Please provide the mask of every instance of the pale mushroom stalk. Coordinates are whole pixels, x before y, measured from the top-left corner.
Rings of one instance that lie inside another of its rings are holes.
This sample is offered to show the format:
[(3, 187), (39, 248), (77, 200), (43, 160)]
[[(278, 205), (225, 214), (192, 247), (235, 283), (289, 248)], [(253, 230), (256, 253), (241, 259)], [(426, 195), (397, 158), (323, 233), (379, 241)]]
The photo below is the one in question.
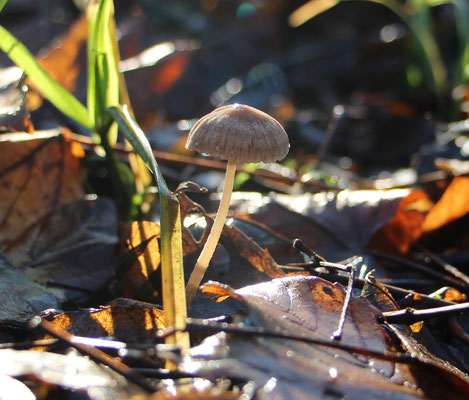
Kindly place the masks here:
[(237, 163), (256, 162), (273, 162), (284, 158), (288, 152), (289, 146), (288, 136), (279, 122), (269, 115), (250, 106), (239, 104), (232, 104), (217, 108), (197, 121), (190, 130), (186, 144), (186, 149), (208, 155), (228, 161), (223, 194), (215, 220), (204, 247), (199, 257), (186, 287), (186, 299), (189, 307), (195, 295), (213, 254), (222, 231), (229, 207), (235, 172)]
[(216, 216), (210, 232), (202, 251), (199, 256), (193, 271), (190, 276), (189, 280), (186, 287), (186, 300), (189, 307), (197, 291), (200, 283), (207, 269), (216, 247), (222, 231), (229, 208), (234, 181), (237, 162), (233, 160), (229, 160), (227, 164), (224, 184), (222, 196)]

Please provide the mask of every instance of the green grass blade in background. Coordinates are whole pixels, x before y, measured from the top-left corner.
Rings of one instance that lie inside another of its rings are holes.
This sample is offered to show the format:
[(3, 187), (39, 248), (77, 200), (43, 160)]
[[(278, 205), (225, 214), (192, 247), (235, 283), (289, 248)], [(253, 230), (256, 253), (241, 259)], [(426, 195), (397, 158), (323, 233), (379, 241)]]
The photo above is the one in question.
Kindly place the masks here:
[[(111, 119), (106, 111), (110, 107), (119, 106), (119, 73), (117, 63), (115, 56), (113, 39), (115, 35), (109, 31), (115, 26), (111, 21), (113, 18), (113, 4), (112, 0), (101, 0), (98, 5), (92, 4), (88, 9), (89, 36), (88, 45), (88, 87), (87, 100), (90, 117), (95, 122), (96, 130), (100, 137), (101, 141), (107, 140), (111, 146), (116, 143), (117, 137), (117, 127), (115, 124), (111, 125)], [(106, 134), (106, 138), (102, 137)]]
[(74, 96), (53, 79), (50, 76), (38, 63), (35, 58), (24, 45), (20, 42), (8, 31), (4, 27), (0, 26), (0, 47), (9, 57), (13, 62), (25, 71), (25, 72), (34, 83), (43, 96), (47, 98), (56, 108), (69, 117), (90, 130), (94, 128), (93, 124), (84, 105)]
[(466, 0), (453, 0), (456, 23), (461, 50), (460, 62), (458, 66), (459, 71), (456, 75), (456, 80), (455, 85), (464, 84), (469, 84), (469, 2)]
[[(130, 115), (126, 107), (111, 107), (109, 112), (118, 124), (121, 131), (145, 163), (156, 178), (159, 191), (160, 205), (161, 247), (161, 262), (163, 305), (167, 325), (179, 328), (185, 327), (187, 312), (186, 308), (185, 287), (183, 265), (181, 220), (179, 203), (177, 199), (167, 186), (155, 159), (149, 142), (144, 133)], [(185, 349), (189, 348), (189, 335), (184, 332), (179, 332), (168, 338), (167, 343), (176, 344)]]
[(0, 13), (6, 4), (8, 0), (1, 0), (0, 3)]
[(169, 194), (170, 192), (165, 182), (157, 164), (149, 142), (145, 134), (131, 116), (126, 106), (122, 107), (112, 107), (108, 109), (108, 111), (117, 123), (124, 135), (136, 152), (143, 160), (155, 178), (156, 178), (159, 190)]

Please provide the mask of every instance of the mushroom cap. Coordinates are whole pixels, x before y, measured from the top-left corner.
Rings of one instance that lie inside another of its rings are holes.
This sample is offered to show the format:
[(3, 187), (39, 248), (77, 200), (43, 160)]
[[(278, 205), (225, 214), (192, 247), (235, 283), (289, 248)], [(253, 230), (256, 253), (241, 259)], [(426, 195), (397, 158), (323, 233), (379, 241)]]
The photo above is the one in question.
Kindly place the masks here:
[(246, 162), (274, 162), (282, 159), (287, 155), (289, 148), (289, 142), (287, 134), (279, 122), (269, 115), (253, 107), (240, 104), (231, 104), (216, 109), (198, 120), (191, 129), (185, 146), (187, 150), (195, 151), (225, 160), (235, 160), (241, 163)]

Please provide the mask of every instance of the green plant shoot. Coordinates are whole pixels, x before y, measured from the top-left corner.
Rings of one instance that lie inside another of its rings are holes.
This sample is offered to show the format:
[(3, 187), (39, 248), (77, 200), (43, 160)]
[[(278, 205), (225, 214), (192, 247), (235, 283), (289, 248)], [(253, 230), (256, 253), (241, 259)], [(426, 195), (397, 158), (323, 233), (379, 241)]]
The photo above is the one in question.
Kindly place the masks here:
[[(183, 266), (182, 245), (181, 220), (179, 202), (175, 195), (168, 189), (154, 156), (150, 145), (144, 133), (130, 115), (126, 107), (113, 107), (108, 110), (110, 114), (118, 124), (121, 131), (145, 163), (156, 179), (159, 192), (160, 206), (161, 244), (161, 261), (163, 305), (168, 326), (179, 328), (185, 328), (187, 314)], [(178, 332), (166, 342), (177, 344), (185, 349), (189, 348), (189, 335), (184, 332)]]
[(95, 126), (95, 131), (99, 136), (101, 143), (107, 141), (111, 147), (117, 140), (117, 128), (116, 124), (112, 124), (112, 120), (106, 110), (110, 107), (119, 105), (119, 72), (114, 50), (113, 40), (114, 34), (109, 30), (114, 29), (113, 18), (113, 4), (112, 0), (101, 0), (98, 5), (94, 4), (90, 5), (87, 12), (89, 28), (88, 45), (88, 83), (87, 102), (89, 115)]
[(74, 96), (53, 79), (50, 76), (39, 64), (34, 57), (24, 45), (20, 42), (7, 30), (2, 26), (0, 26), (0, 47), (16, 65), (22, 68), (36, 86), (39, 91), (58, 109), (63, 113), (78, 123), (91, 130), (93, 129), (94, 125), (88, 114), (86, 107)]

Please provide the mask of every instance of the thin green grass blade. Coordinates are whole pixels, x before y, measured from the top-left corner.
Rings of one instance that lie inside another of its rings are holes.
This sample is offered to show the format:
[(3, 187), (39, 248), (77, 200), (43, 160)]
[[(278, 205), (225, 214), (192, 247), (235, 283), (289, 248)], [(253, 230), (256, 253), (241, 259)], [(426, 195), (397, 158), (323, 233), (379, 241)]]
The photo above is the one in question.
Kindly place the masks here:
[[(95, 56), (96, 53), (95, 48), (96, 39), (95, 38), (96, 29), (95, 31), (97, 9), (97, 5), (90, 4), (87, 8), (88, 33), (87, 52), (87, 71), (88, 75), (87, 84), (87, 106), (90, 119), (93, 121), (94, 126), (96, 126), (96, 117), (97, 113), (96, 106), (96, 74), (95, 70), (96, 65)], [(99, 140), (99, 136), (94, 138), (97, 143)], [(94, 134), (97, 135), (96, 131)]]
[(0, 12), (2, 11), (8, 0), (1, 0), (0, 3)]
[[(176, 197), (168, 188), (158, 166), (147, 138), (144, 133), (130, 115), (126, 107), (112, 107), (108, 111), (119, 126), (121, 131), (139, 155), (144, 161), (157, 180), (160, 202), (161, 246), (162, 288), (163, 298), (163, 306), (167, 324), (177, 328), (184, 328), (187, 316), (183, 264), (181, 220), (179, 203)], [(189, 345), (189, 335), (184, 332), (179, 332), (168, 339), (168, 343), (175, 343), (187, 349)]]
[(15, 64), (22, 68), (31, 79), (40, 91), (56, 108), (69, 117), (90, 130), (94, 128), (93, 124), (84, 105), (69, 92), (53, 79), (50, 76), (38, 63), (34, 57), (24, 45), (20, 42), (8, 31), (4, 27), (0, 26), (0, 47), (9, 57)]
[(158, 166), (147, 138), (145, 134), (131, 116), (126, 106), (112, 107), (107, 110), (117, 123), (121, 131), (132, 146), (145, 163), (153, 175), (156, 179), (159, 191), (163, 192), (167, 195), (171, 195)]
[(115, 26), (111, 21), (113, 18), (113, 4), (112, 0), (101, 0), (97, 7), (94, 5), (90, 6), (88, 13), (89, 28), (88, 57), (88, 72), (89, 76), (88, 85), (88, 109), (91, 117), (95, 122), (97, 132), (103, 141), (102, 135), (106, 135), (108, 141), (111, 146), (115, 144), (117, 139), (117, 125), (110, 125), (109, 114), (106, 112), (107, 108), (119, 105), (119, 72), (115, 56), (113, 39), (114, 33), (109, 31)]
[(461, 50), (460, 61), (458, 67), (459, 71), (456, 75), (456, 80), (455, 85), (464, 84), (468, 84), (469, 82), (469, 8), (469, 3), (465, 0), (453, 0), (456, 23)]

